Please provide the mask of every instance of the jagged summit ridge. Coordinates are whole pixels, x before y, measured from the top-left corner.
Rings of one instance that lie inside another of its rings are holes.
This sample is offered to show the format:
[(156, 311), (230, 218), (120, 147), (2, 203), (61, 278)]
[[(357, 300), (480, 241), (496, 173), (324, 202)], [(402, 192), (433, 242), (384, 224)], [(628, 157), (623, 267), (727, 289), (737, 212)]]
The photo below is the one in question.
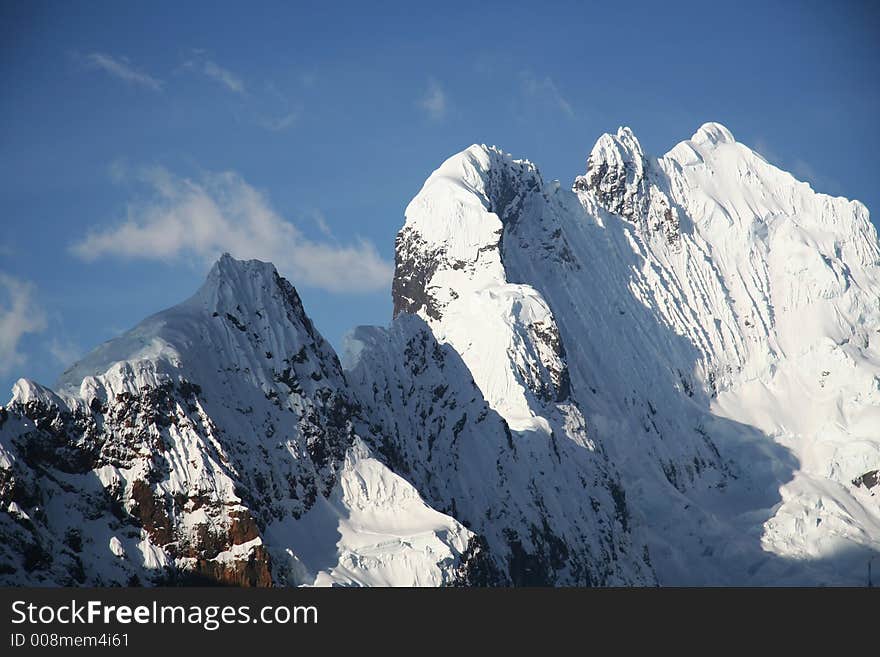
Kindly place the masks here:
[[(834, 581), (837, 564), (825, 561), (824, 527), (863, 527), (864, 513), (876, 518), (877, 508), (860, 510), (862, 490), (850, 483), (873, 467), (876, 441), (864, 428), (876, 409), (878, 242), (863, 204), (821, 195), (759, 157), (718, 123), (708, 123), (660, 159), (645, 155), (632, 131), (625, 128), (599, 139), (571, 193), (543, 185), (535, 166), (472, 149), (447, 161), (411, 203), (398, 242), (395, 290), (407, 289), (406, 303), (395, 300), (396, 309), (421, 315), (441, 344), (449, 344), (460, 354), (488, 402), (516, 431), (546, 431), (578, 441), (578, 432), (555, 424), (553, 418), (581, 412), (588, 437), (622, 472), (622, 480), (643, 482), (630, 491), (635, 509), (651, 509), (647, 525), (652, 553), (671, 557), (653, 560), (661, 582), (748, 581), (760, 563), (765, 581), (782, 581), (788, 555), (808, 553), (815, 559), (787, 581)], [(728, 545), (729, 559), (706, 562), (705, 571), (681, 566), (704, 548), (667, 545), (664, 536), (681, 532), (709, 545)], [(554, 371), (565, 384), (567, 411), (547, 405)], [(857, 546), (852, 553), (863, 556), (875, 540), (851, 529), (837, 529)], [(835, 398), (854, 414), (832, 426), (820, 415), (834, 412)], [(809, 409), (793, 395), (794, 380), (809, 380)], [(776, 510), (753, 509), (758, 526), (743, 525), (742, 509), (757, 503)], [(832, 496), (811, 477), (829, 477), (844, 489)], [(842, 366), (848, 373), (831, 388), (825, 378)], [(658, 510), (653, 500), (683, 500)], [(848, 576), (863, 568), (853, 556)], [(811, 464), (805, 472), (796, 469), (797, 458)], [(762, 491), (785, 490), (783, 500)], [(819, 522), (805, 521), (821, 507)]]

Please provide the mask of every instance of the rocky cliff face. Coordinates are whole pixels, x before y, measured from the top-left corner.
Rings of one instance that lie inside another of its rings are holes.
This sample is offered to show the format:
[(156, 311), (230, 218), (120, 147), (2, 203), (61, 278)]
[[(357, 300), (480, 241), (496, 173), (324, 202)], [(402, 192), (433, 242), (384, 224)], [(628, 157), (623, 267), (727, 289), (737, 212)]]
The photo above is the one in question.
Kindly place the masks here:
[(570, 189), (545, 181), (536, 167), (493, 148), (473, 146), (443, 162), (406, 209), (406, 221), (397, 238), (393, 320), (388, 328), (360, 327), (350, 335), (345, 369), (308, 319), (293, 287), (268, 264), (222, 257), (196, 296), (100, 347), (64, 374), (55, 392), (23, 378), (0, 417), (0, 581), (11, 584), (138, 584), (213, 582), (241, 585), (442, 585), (861, 584), (880, 543), (877, 471), (880, 463), (880, 246), (863, 204), (820, 194), (765, 161), (718, 124), (708, 124), (660, 158), (647, 155), (630, 129), (600, 137)]

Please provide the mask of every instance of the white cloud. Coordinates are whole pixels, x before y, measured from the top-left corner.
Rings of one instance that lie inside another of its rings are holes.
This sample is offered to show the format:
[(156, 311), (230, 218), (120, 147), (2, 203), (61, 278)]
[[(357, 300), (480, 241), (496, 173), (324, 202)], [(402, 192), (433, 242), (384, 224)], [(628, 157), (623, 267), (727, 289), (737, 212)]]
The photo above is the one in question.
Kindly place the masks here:
[(194, 58), (184, 62), (183, 66), (188, 69), (198, 72), (219, 83), (228, 90), (238, 94), (246, 94), (245, 85), (243, 79), (228, 69), (221, 66), (214, 61), (205, 56), (205, 51), (197, 49), (193, 50)]
[(82, 354), (82, 350), (75, 344), (69, 341), (60, 339), (56, 337), (49, 342), (49, 352), (61, 365), (68, 366), (75, 362)]
[(527, 70), (522, 75), (523, 92), (529, 97), (543, 99), (549, 102), (567, 116), (572, 118), (576, 115), (570, 102), (565, 98), (552, 78), (548, 76), (539, 78)]
[(157, 92), (162, 90), (163, 82), (151, 76), (132, 67), (128, 59), (123, 57), (119, 58), (107, 54), (94, 52), (85, 56), (85, 60), (90, 66), (100, 69), (117, 78), (129, 83), (145, 87)]
[(315, 222), (318, 228), (323, 235), (328, 238), (332, 238), (333, 236), (332, 231), (324, 215), (321, 211), (316, 209), (312, 213)]
[(305, 238), (297, 227), (277, 214), (264, 195), (233, 172), (206, 174), (198, 180), (181, 178), (162, 168), (155, 168), (141, 172), (141, 180), (151, 188), (152, 198), (148, 202), (130, 205), (125, 219), (112, 227), (93, 231), (71, 246), (71, 251), (83, 260), (92, 261), (105, 256), (161, 260), (175, 260), (195, 257), (210, 261), (227, 251), (238, 258), (256, 258), (273, 262), (297, 284), (308, 285), (331, 291), (358, 292), (386, 289), (391, 278), (393, 266), (381, 258), (372, 243), (361, 239), (344, 246), (330, 240), (315, 241)]
[(18, 351), (19, 342), (25, 334), (42, 332), (47, 326), (46, 314), (33, 300), (34, 288), (33, 284), (0, 272), (0, 374), (4, 374), (23, 362), (23, 357)]
[(231, 91), (241, 94), (245, 92), (245, 88), (242, 79), (237, 76), (227, 69), (220, 66), (211, 60), (205, 61), (202, 69), (205, 75), (219, 82)]
[(431, 79), (428, 84), (428, 87), (423, 97), (420, 98), (417, 103), (426, 113), (431, 120), (438, 121), (443, 119), (446, 115), (448, 107), (448, 101), (445, 91), (437, 80)]

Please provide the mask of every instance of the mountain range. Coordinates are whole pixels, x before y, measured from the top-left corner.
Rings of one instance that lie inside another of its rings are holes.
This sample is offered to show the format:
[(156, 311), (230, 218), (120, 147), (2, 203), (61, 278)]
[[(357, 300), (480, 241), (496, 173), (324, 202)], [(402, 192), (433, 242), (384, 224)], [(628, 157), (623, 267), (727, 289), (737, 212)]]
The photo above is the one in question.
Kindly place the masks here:
[(866, 585), (880, 542), (880, 244), (864, 204), (820, 193), (771, 164), (717, 123), (708, 123), (660, 158), (647, 155), (628, 127), (600, 137), (570, 187), (544, 179), (535, 164), (477, 144), (447, 159), (410, 203), (395, 243), (394, 316), (387, 327), (357, 327), (340, 358), (310, 320), (294, 287), (270, 263), (220, 256), (195, 296), (103, 344), (65, 371), (53, 388), (20, 378), (0, 417), (0, 585), (469, 586)]

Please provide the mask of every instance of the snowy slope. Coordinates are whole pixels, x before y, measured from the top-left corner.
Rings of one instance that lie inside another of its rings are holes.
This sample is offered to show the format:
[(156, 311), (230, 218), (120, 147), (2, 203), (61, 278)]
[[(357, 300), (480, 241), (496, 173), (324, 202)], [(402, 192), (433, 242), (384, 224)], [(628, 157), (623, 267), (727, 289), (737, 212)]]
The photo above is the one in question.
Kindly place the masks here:
[[(4, 578), (15, 583), (159, 583), (181, 579), (250, 585), (330, 583), (361, 584), (440, 584), (449, 581), (471, 534), (453, 519), (427, 508), (416, 491), (373, 457), (353, 430), (357, 408), (349, 393), (336, 355), (307, 319), (296, 291), (269, 264), (221, 257), (196, 295), (177, 307), (151, 317), (126, 334), (99, 347), (63, 375), (55, 393), (23, 378), (17, 383), (0, 436), (3, 462), (2, 501), (8, 512), (2, 516)], [(307, 529), (320, 526), (320, 537)]]
[(394, 309), (421, 316), (440, 342), (455, 348), (491, 406), (516, 431), (549, 434), (607, 453), (625, 488), (627, 502), (647, 536), (654, 569), (661, 583), (864, 583), (868, 558), (877, 548), (877, 503), (871, 487), (878, 464), (878, 302), (880, 279), (877, 236), (861, 203), (823, 196), (761, 159), (718, 124), (707, 124), (661, 159), (646, 156), (629, 128), (599, 138), (571, 192), (543, 180), (534, 164), (476, 145), (444, 162), (407, 208), (406, 222), (398, 237)]
[(629, 510), (621, 484), (604, 456), (587, 438), (581, 416), (564, 403), (547, 411), (546, 418), (535, 419), (536, 429), (516, 428), (488, 403), (459, 354), (449, 345), (440, 345), (427, 324), (415, 315), (402, 314), (386, 329), (358, 327), (349, 338), (349, 379), (371, 423), (368, 433), (387, 462), (416, 486), (431, 505), (457, 518), (479, 537), (469, 557), (480, 557), (472, 566), (468, 584), (540, 585), (642, 585), (654, 582), (644, 543), (632, 529)]

